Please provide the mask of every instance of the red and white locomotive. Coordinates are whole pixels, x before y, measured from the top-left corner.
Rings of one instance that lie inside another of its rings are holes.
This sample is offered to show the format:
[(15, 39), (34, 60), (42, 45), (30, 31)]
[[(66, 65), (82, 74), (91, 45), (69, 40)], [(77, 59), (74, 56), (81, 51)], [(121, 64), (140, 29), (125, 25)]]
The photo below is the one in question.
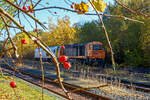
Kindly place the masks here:
[[(50, 47), (48, 48), (52, 50), (51, 51), (55, 54), (55, 56), (59, 58), (62, 55), (66, 55), (68, 58), (70, 62), (80, 61), (81, 62), (85, 62), (87, 64), (92, 64), (96, 62), (97, 63), (101, 66), (102, 65), (103, 67), (105, 56), (105, 52), (104, 47), (102, 43), (97, 41), (95, 41), (91, 42), (78, 44), (72, 44), (64, 45), (62, 49), (62, 46), (56, 46)], [(50, 60), (50, 58), (46, 53), (46, 52), (41, 49), (40, 49), (42, 53), (42, 59), (45, 60)], [(35, 51), (35, 56), (33, 57), (37, 60), (39, 60), (39, 56), (38, 47)]]

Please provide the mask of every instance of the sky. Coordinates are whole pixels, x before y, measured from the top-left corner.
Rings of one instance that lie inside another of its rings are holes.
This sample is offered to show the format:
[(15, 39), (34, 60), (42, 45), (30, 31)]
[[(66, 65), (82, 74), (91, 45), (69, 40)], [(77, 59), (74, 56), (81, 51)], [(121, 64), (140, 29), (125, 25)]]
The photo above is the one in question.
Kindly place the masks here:
[[(43, 23), (45, 23), (45, 26), (48, 27), (48, 25), (49, 21), (48, 23), (49, 18), (51, 18), (53, 23), (53, 24), (57, 24), (57, 19), (61, 19), (65, 16), (68, 16), (70, 20), (71, 24), (71, 26), (76, 23), (78, 23), (85, 24), (83, 23), (88, 22), (93, 20), (97, 20), (98, 18), (97, 16), (89, 15), (83, 15), (71, 12), (58, 9), (49, 9), (50, 12), (48, 12), (48, 10), (37, 11), (35, 12), (36, 14), (36, 18), (42, 22)], [(81, 1), (87, 2), (88, 0), (43, 0), (39, 3), (41, 4), (39, 5), (34, 9), (40, 8), (44, 8), (41, 6), (47, 6), (45, 7), (54, 6), (62, 7), (74, 10), (70, 7), (72, 1), (75, 3), (81, 3)], [(32, 31), (36, 28), (35, 26), (35, 22), (29, 17), (25, 15), (28, 20), (28, 21), (27, 21), (23, 15), (24, 14), (20, 14), (21, 18), (22, 25), (24, 26), (27, 31)], [(13, 33), (12, 36), (16, 36), (14, 35), (20, 31), (16, 29), (16, 30), (13, 29), (9, 30)], [(107, 4), (112, 3), (113, 3), (113, 0), (104, 0)], [(30, 2), (27, 2), (25, 6), (27, 7), (31, 5)], [(37, 29), (41, 29), (43, 28), (38, 25)], [(55, 11), (58, 14), (54, 14)], [(29, 21), (30, 21), (30, 25), (28, 22)], [(48, 30), (43, 30), (46, 31), (50, 31)], [(32, 13), (29, 14), (33, 15)], [(18, 19), (17, 16), (16, 19)], [(37, 0), (32, 0), (35, 1)], [(1, 37), (0, 40), (2, 39)], [(91, 10), (90, 8), (89, 10)], [(5, 37), (4, 35), (3, 37)]]
[[(83, 15), (71, 12), (58, 9), (52, 9), (48, 10), (52, 13), (49, 13), (47, 10), (37, 11), (36, 10), (36, 14), (37, 20), (38, 18), (41, 22), (48, 23), (49, 18), (52, 18), (52, 22), (55, 24), (57, 24), (57, 19), (61, 19), (65, 16), (68, 16), (71, 22), (71, 26), (72, 25), (76, 23), (83, 23), (94, 20), (97, 20), (98, 18), (97, 16), (89, 15)], [(67, 8), (74, 10), (70, 7), (69, 3), (70, 4), (72, 3), (67, 1), (75, 1), (73, 2), (75, 3), (79, 3), (82, 1), (80, 0), (52, 0), (55, 2), (51, 2), (51, 0), (44, 0), (39, 4), (45, 5), (43, 6), (55, 6)], [(30, 26), (26, 20), (24, 20), (25, 25), (23, 25), (28, 27), (24, 27), (28, 30), (31, 31), (34, 29), (31, 27)], [(106, 3), (114, 1), (112, 0), (105, 0)], [(31, 21), (32, 21), (33, 26), (35, 26), (34, 23), (34, 21), (29, 18), (30, 20)], [(40, 5), (38, 6), (37, 7), (37, 8), (41, 8), (41, 5)], [(86, 0), (81, 0), (86, 2), (88, 1)], [(55, 11), (58, 14), (54, 14)], [(47, 26), (48, 28), (48, 24), (44, 24)], [(38, 29), (42, 28), (38, 26)], [(50, 3), (47, 5), (46, 2)], [(76, 1), (78, 1), (78, 2), (74, 2)], [(30, 5), (29, 3), (28, 7)], [(67, 2), (64, 2), (65, 1)]]

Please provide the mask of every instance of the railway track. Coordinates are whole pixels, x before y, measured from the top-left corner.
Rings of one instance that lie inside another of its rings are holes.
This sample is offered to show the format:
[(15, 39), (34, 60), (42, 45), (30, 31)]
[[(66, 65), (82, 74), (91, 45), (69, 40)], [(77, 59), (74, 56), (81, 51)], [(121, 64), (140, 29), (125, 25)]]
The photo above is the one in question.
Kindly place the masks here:
[[(119, 84), (120, 85), (124, 86), (128, 88), (133, 88), (138, 91), (142, 91), (145, 92), (150, 93), (150, 84), (147, 84), (139, 82), (131, 82), (127, 80), (123, 79), (121, 79), (114, 77), (108, 76), (104, 74), (100, 74), (98, 73), (97, 77), (97, 78), (101, 78), (99, 77), (104, 78), (106, 79), (108, 84), (112, 84), (111, 83), (114, 85), (118, 85), (118, 83), (112, 83), (111, 81), (119, 80), (120, 81)], [(97, 73), (96, 71), (95, 73), (92, 74), (95, 75), (97, 74)], [(68, 72), (71, 73), (73, 72)], [(76, 76), (78, 75), (73, 75)]]
[[(114, 80), (118, 79), (116, 80), (120, 80), (121, 85), (123, 85), (127, 87), (127, 88), (131, 88), (132, 87), (136, 89), (137, 91), (141, 91), (148, 92), (150, 93), (150, 85), (148, 84), (146, 84), (138, 82), (132, 82), (133, 87), (132, 85), (131, 87), (131, 82), (127, 80), (123, 79), (116, 78), (109, 76), (103, 75), (105, 74), (100, 74), (98, 73), (98, 78), (99, 76), (107, 79), (109, 81)], [(92, 73), (95, 74), (98, 72), (94, 72), (96, 73)], [(36, 63), (37, 63), (37, 62), (36, 61)], [(110, 83), (111, 82), (109, 82), (109, 83)], [(117, 84), (116, 83), (116, 85), (117, 85)]]
[[(108, 97), (110, 96), (104, 97), (106, 95), (100, 96), (98, 95), (100, 94), (97, 95), (90, 92), (83, 90), (78, 91), (76, 92), (71, 94), (71, 95), (73, 98), (73, 100), (113, 100), (109, 98)], [(67, 99), (66, 95), (65, 95), (61, 89), (59, 90), (61, 91), (55, 91), (53, 90), (58, 90), (58, 86), (58, 83), (53, 81), (55, 80), (48, 77), (45, 77), (45, 81), (46, 83), (44, 88), (50, 91), (54, 92), (54, 93), (59, 95), (62, 96), (62, 97)], [(150, 88), (149, 88), (150, 86), (145, 88), (145, 84), (144, 87), (139, 87), (143, 85), (138, 86), (137, 84), (133, 82), (131, 87), (131, 82), (127, 81), (122, 81), (121, 79), (120, 83), (121, 83), (120, 85), (126, 86), (126, 87), (131, 89), (132, 88), (133, 88), (138, 91), (147, 92), (145, 93), (150, 93)], [(70, 84), (64, 82), (63, 85), (64, 83), (64, 85), (67, 90), (71, 90), (81, 88), (81, 87)], [(28, 73), (24, 71), (19, 71), (23, 73), (21, 74), (27, 74), (25, 75), (31, 76), (38, 80), (40, 79), (41, 81), (41, 77), (38, 76), (40, 75), (33, 75), (32, 73)], [(54, 88), (56, 89), (52, 90), (46, 87), (49, 87), (47, 84), (47, 83), (57, 85), (57, 86), (53, 87), (51, 87), (49, 88)], [(114, 80), (116, 79), (103, 75), (101, 75), (102, 77), (108, 79), (106, 80)], [(38, 86), (41, 86), (41, 84), (40, 82)], [(117, 84), (112, 84), (115, 85), (119, 85)], [(107, 82), (110, 83), (109, 81)], [(138, 84), (140, 84), (139, 82)], [(147, 100), (149, 100), (148, 98)], [(27, 80), (28, 82), (28, 79)]]
[[(115, 100), (113, 99), (106, 97), (94, 94), (90, 92), (80, 89), (78, 88), (82, 88), (81, 87), (70, 84), (63, 82), (64, 87), (68, 90), (79, 89), (79, 90), (74, 93), (70, 93), (70, 95), (72, 98), (72, 100)], [(59, 84), (52, 79), (48, 78), (45, 78), (45, 82), (44, 89), (48, 89), (47, 90), (56, 94), (62, 97), (63, 98), (68, 99), (68, 98), (59, 86)], [(33, 74), (31, 76), (31, 73), (23, 72), (20, 73), (23, 75), (21, 75), (17, 73), (15, 73), (15, 76), (24, 80), (37, 86), (42, 87), (41, 84), (41, 77), (38, 76)], [(13, 72), (9, 70), (3, 69), (3, 71), (8, 73), (12, 73)]]

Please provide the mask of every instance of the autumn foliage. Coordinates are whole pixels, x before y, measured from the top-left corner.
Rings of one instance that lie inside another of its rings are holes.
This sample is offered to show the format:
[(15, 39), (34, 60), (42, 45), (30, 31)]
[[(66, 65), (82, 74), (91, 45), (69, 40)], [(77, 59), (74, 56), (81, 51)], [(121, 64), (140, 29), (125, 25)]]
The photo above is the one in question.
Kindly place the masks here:
[(84, 2), (83, 1), (79, 4), (75, 4), (75, 8), (74, 6), (76, 12), (79, 14), (85, 14), (83, 13), (88, 12), (88, 10), (89, 6)]
[(101, 12), (104, 12), (107, 5), (106, 4), (103, 0), (92, 0), (92, 2), (96, 9)]

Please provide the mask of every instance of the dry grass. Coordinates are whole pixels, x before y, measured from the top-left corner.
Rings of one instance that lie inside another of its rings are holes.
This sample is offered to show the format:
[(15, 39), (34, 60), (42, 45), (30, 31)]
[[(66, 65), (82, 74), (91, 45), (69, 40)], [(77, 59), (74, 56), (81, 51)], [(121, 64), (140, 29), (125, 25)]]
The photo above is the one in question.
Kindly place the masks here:
[[(74, 65), (72, 69), (76, 70), (77, 71), (84, 73), (78, 76), (80, 77), (73, 77), (72, 73), (62, 73), (68, 76), (68, 78), (73, 79), (75, 80), (68, 80), (65, 82), (69, 82), (71, 84), (75, 84), (85, 88), (98, 86), (100, 85), (107, 84), (107, 79), (102, 77), (97, 78), (92, 76), (93, 77), (89, 76), (91, 77), (86, 77), (85, 74), (87, 72), (89, 72), (94, 69), (95, 70), (99, 69), (96, 67), (91, 67), (86, 65), (82, 65), (77, 63), (77, 64)], [(111, 94), (123, 96), (130, 96), (144, 98), (144, 96), (140, 94), (137, 94), (133, 88), (129, 90), (130, 89), (126, 89), (124, 86), (120, 86), (120, 82), (119, 80), (112, 81), (110, 85), (106, 87), (100, 88), (100, 90), (106, 92), (107, 94)], [(133, 80), (133, 76), (134, 78), (135, 80), (136, 78), (136, 76), (130, 74), (130, 76), (128, 71), (117, 71), (115, 74), (112, 69), (106, 69), (104, 70), (103, 70), (105, 74), (117, 77), (131, 79)], [(117, 86), (112, 85), (112, 83), (117, 83), (119, 86), (115, 87)]]
[(106, 87), (99, 88), (100, 90), (105, 92), (109, 94), (111, 94), (123, 96), (132, 96), (136, 97), (145, 98), (143, 95), (135, 93), (135, 91), (131, 89), (130, 91), (128, 90), (124, 87), (117, 87), (113, 85), (110, 85)]

